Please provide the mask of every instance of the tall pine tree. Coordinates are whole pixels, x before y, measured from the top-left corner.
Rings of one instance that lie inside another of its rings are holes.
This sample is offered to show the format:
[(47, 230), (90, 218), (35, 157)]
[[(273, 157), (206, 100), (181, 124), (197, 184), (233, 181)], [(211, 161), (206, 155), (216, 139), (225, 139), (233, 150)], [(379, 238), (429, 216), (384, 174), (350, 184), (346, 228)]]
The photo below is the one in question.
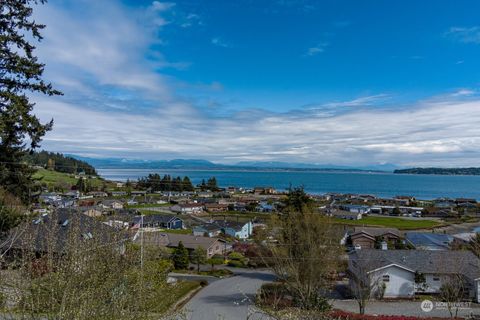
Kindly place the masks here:
[(34, 103), (30, 101), (29, 93), (40, 93), (51, 96), (61, 94), (60, 92), (53, 89), (51, 84), (46, 82), (42, 78), (44, 64), (40, 63), (34, 53), (35, 46), (30, 43), (30, 39), (39, 42), (42, 38), (40, 32), (45, 26), (37, 23), (32, 19), (33, 5), (44, 4), (46, 0), (0, 0), (0, 7), (0, 186), (9, 192), (21, 198), (24, 202), (28, 202), (33, 170), (23, 162), (23, 157), (38, 147), (43, 136), (52, 128), (53, 120), (43, 125), (33, 113)]

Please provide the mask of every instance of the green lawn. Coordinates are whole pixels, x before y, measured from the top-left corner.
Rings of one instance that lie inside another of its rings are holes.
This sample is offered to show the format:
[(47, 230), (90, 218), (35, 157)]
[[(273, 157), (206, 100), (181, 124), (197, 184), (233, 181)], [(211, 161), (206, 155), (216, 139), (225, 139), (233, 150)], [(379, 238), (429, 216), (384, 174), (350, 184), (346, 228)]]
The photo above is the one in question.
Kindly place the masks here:
[(154, 203), (152, 204), (142, 204), (128, 205), (128, 208), (144, 208), (161, 207), (169, 207), (173, 205), (169, 203), (162, 204), (158, 204)]
[[(63, 185), (67, 188), (69, 188), (77, 183), (78, 179), (76, 179), (74, 174), (63, 173), (44, 169), (38, 169), (33, 176), (34, 179), (39, 179), (37, 183), (46, 183), (48, 186)], [(94, 179), (89, 179), (94, 187), (99, 187), (103, 185), (104, 180), (98, 177)]]
[(427, 229), (440, 226), (446, 224), (431, 220), (426, 220), (406, 219), (394, 217), (372, 217), (368, 216), (363, 218), (360, 220), (348, 220), (337, 218), (334, 219), (335, 223), (342, 224), (353, 225), (378, 226), (396, 228), (406, 230), (423, 229)]
[(158, 301), (158, 305), (154, 308), (153, 312), (162, 314), (172, 309), (174, 305), (188, 294), (194, 290), (198, 289), (200, 287), (200, 283), (197, 281), (180, 281), (169, 288), (168, 296), (165, 296), (164, 299)]

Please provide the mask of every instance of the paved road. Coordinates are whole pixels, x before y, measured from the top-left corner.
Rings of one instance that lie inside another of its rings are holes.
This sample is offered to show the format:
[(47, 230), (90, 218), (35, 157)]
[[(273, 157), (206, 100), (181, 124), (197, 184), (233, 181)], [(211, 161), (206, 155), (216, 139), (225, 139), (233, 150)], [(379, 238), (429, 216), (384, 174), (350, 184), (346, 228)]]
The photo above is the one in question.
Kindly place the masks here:
[(255, 320), (264, 318), (259, 314), (255, 314), (255, 309), (253, 305), (256, 292), (264, 282), (272, 282), (275, 278), (270, 271), (260, 270), (238, 269), (230, 269), (235, 272), (235, 276), (214, 281), (204, 288), (189, 301), (184, 308), (188, 320), (215, 320), (219, 319), (230, 320)]
[[(423, 317), (443, 317), (447, 318), (450, 317), (448, 310), (437, 305), (431, 312), (424, 312), (421, 308), (421, 301), (396, 301), (392, 302), (378, 301), (372, 301), (367, 304), (366, 311), (367, 314), (399, 315)], [(358, 312), (358, 303), (354, 300), (334, 300), (333, 303), (334, 308), (352, 312)], [(480, 315), (480, 304), (472, 304), (464, 307), (468, 307), (459, 311), (458, 316), (465, 317), (471, 314)]]

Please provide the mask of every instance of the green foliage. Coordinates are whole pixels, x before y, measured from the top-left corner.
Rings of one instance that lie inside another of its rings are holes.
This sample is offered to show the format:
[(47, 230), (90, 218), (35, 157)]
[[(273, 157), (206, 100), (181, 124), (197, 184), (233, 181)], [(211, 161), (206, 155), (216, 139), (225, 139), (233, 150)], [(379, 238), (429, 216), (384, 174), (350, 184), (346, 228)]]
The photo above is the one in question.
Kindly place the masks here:
[(52, 88), (51, 84), (42, 81), (44, 66), (34, 55), (35, 46), (28, 41), (38, 41), (42, 39), (40, 32), (45, 26), (37, 23), (32, 19), (33, 5), (38, 3), (42, 4), (46, 1), (24, 0), (2, 0), (0, 4), (0, 154), (0, 185), (9, 192), (18, 197), (25, 203), (30, 202), (30, 193), (33, 182), (32, 177), (34, 171), (28, 164), (24, 163), (24, 157), (38, 147), (43, 137), (53, 127), (53, 120), (44, 124), (33, 113), (34, 104), (30, 100), (31, 93), (40, 93), (48, 95), (57, 95), (61, 93)]
[(173, 260), (174, 265), (175, 269), (180, 269), (178, 270), (187, 269), (189, 265), (189, 254), (188, 250), (184, 247), (183, 243), (180, 241), (177, 248), (174, 249), (172, 254), (173, 256), (172, 260)]
[(246, 258), (241, 254), (242, 253), (237, 252), (233, 252), (229, 254), (228, 257), (231, 260), (242, 260)]
[(211, 270), (214, 271), (215, 269), (215, 265), (222, 265), (224, 263), (224, 259), (222, 258), (217, 257), (213, 257), (209, 259), (208, 258), (207, 263), (211, 265)]
[(87, 175), (92, 175), (97, 176), (97, 173), (94, 167), (83, 161), (75, 159), (71, 157), (66, 156), (60, 153), (55, 153), (42, 150), (42, 151), (26, 155), (25, 160), (29, 163), (33, 165), (41, 166), (49, 170), (53, 170), (58, 172), (74, 174), (83, 173)]
[(203, 248), (199, 246), (193, 251), (191, 256), (190, 258), (191, 262), (197, 265), (197, 272), (200, 272), (200, 265), (206, 263), (207, 259), (207, 251)]
[(150, 174), (146, 177), (140, 178), (137, 183), (140, 188), (147, 189), (151, 189), (152, 192), (159, 191), (194, 191), (194, 188), (188, 176), (183, 178), (179, 177), (174, 178), (169, 175), (164, 175), (163, 179), (159, 174), (155, 173), (154, 174)]
[(283, 211), (287, 213), (307, 213), (313, 211), (313, 206), (314, 202), (313, 201), (308, 194), (306, 194), (303, 187), (296, 187), (294, 188), (290, 188), (289, 192), (284, 202), (285, 207)]
[(26, 208), (23, 207), (21, 201), (10, 194), (4, 190), (0, 188), (0, 240), (6, 235), (9, 230), (17, 226), (25, 216)]

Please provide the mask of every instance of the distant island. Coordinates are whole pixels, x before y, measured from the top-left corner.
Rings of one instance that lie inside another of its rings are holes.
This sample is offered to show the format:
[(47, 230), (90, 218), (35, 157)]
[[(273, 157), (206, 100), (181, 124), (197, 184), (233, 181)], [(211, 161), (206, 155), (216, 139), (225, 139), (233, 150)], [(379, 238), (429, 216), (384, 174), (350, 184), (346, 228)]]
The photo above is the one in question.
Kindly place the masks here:
[(421, 174), (442, 175), (480, 175), (480, 168), (476, 167), (462, 168), (437, 168), (432, 167), (428, 168), (416, 168), (400, 169), (394, 170), (394, 174)]

